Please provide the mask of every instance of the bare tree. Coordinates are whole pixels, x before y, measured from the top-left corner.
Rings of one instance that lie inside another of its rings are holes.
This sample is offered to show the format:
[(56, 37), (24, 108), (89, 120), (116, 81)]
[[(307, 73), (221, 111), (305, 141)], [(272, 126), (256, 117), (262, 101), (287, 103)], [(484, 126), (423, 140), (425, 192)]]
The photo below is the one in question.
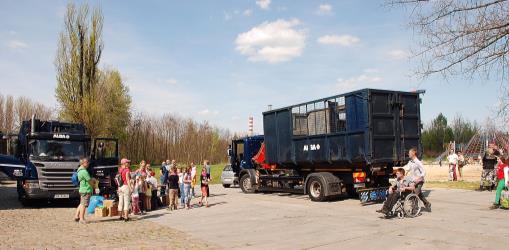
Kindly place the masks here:
[(127, 138), (121, 141), (121, 154), (126, 156), (136, 161), (143, 159), (153, 162), (159, 162), (164, 159), (175, 159), (181, 163), (200, 162), (206, 159), (216, 163), (220, 163), (226, 161), (226, 155), (225, 151), (231, 138), (228, 132), (211, 126), (206, 122), (198, 123), (189, 119), (184, 119), (176, 115), (166, 114), (161, 117), (153, 117), (143, 114), (136, 114), (127, 127)]
[(5, 118), (4, 107), (4, 99), (5, 99), (3, 95), (1, 93), (0, 96), (0, 132), (6, 132), (5, 129), (4, 122)]
[(53, 110), (50, 108), (40, 103), (35, 102), (26, 97), (19, 97), (15, 99), (14, 107), (16, 119), (15, 126), (17, 128), (21, 127), (22, 122), (31, 118), (32, 115), (36, 115), (37, 118), (43, 120), (49, 120), (53, 115)]
[(477, 76), (489, 78), (494, 75), (501, 80), (507, 79), (509, 75), (508, 67), (509, 43), (509, 0), (388, 0), (390, 6), (406, 6), (411, 12), (411, 25), (423, 38), (420, 44), (420, 48), (416, 55), (422, 59), (422, 66), (416, 71), (423, 77), (438, 73), (445, 77), (460, 75), (472, 77)]
[(4, 118), (4, 127), (6, 132), (8, 133), (12, 133), (14, 130), (14, 119), (15, 115), (14, 104), (14, 100), (12, 96), (8, 95), (6, 99), (5, 105)]

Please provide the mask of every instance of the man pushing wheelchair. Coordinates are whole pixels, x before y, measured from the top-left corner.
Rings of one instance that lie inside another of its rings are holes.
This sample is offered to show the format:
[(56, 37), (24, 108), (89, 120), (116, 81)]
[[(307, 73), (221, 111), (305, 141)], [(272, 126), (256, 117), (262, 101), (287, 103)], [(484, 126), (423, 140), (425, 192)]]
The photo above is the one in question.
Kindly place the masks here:
[[(409, 154), (410, 162), (402, 168), (397, 169), (396, 174), (396, 183), (389, 188), (389, 194), (382, 208), (376, 211), (382, 213), (388, 216), (396, 212), (399, 215), (413, 217), (420, 213), (420, 209), (419, 200), (423, 202), (427, 210), (431, 212), (431, 205), (422, 194), (422, 187), (424, 183), (425, 174), (426, 174), (423, 166), (421, 162), (417, 157), (417, 150), (413, 148), (409, 150)], [(404, 176), (406, 172), (404, 168), (408, 168), (408, 176)]]

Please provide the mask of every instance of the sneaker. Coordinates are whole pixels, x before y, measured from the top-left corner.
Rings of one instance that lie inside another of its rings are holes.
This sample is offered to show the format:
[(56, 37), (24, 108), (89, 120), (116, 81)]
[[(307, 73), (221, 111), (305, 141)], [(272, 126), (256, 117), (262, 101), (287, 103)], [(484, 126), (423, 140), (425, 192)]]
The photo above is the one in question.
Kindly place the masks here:
[(81, 220), (78, 218), (74, 218), (75, 223), (76, 222), (79, 222)]
[(120, 216), (119, 220), (121, 221), (124, 220), (123, 216)]
[(494, 204), (491, 206), (490, 207), (491, 210), (497, 209), (501, 206), (498, 204)]
[(124, 221), (124, 222), (128, 222), (130, 219), (129, 218), (125, 218)]
[(425, 205), (426, 210), (429, 212), (431, 212), (431, 203), (429, 203)]

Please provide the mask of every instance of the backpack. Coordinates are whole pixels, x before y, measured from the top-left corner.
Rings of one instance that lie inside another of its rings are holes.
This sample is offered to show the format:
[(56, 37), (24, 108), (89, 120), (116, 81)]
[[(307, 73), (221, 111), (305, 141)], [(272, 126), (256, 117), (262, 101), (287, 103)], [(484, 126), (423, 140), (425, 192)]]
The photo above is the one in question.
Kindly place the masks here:
[(73, 172), (72, 176), (71, 177), (72, 184), (76, 187), (77, 187), (81, 184), (80, 183), (78, 176), (78, 172), (83, 169), (78, 169), (77, 171)]
[(123, 182), (122, 175), (123, 170), (118, 173), (116, 175), (114, 179), (116, 184), (117, 184), (118, 187), (122, 187), (123, 186)]

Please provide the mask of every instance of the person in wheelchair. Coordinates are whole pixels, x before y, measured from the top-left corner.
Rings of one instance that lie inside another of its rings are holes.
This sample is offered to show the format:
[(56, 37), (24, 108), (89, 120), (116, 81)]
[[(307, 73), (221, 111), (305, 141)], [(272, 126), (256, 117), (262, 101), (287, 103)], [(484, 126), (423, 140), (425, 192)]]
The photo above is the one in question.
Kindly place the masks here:
[(394, 206), (401, 197), (414, 191), (415, 189), (415, 184), (411, 177), (405, 176), (405, 170), (402, 168), (398, 168), (396, 171), (396, 177), (397, 177), (395, 185), (391, 186), (389, 189), (389, 194), (381, 209), (377, 210), (378, 213), (382, 213), (388, 215), (392, 210)]

